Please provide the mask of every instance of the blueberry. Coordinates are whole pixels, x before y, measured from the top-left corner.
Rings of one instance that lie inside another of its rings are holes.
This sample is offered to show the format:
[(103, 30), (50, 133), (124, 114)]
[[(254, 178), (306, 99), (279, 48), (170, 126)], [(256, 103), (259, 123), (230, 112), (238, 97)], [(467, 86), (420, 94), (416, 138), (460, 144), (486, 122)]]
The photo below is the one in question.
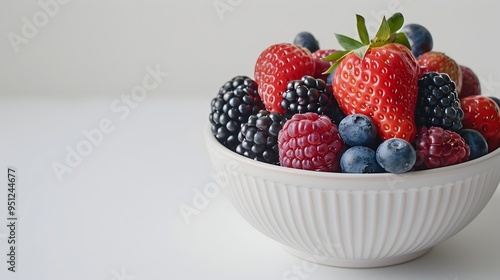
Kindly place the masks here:
[(313, 35), (309, 32), (299, 32), (294, 39), (293, 44), (301, 46), (307, 49), (312, 53), (320, 49), (319, 44), (319, 43)]
[(333, 71), (329, 74), (328, 75), (326, 81), (326, 83), (332, 85), (333, 83), (334, 76), (335, 72), (335, 70)]
[(377, 162), (375, 155), (375, 151), (367, 147), (363, 146), (354, 146), (346, 150), (342, 155), (340, 161), (341, 169), (343, 173), (379, 173), (384, 171)]
[(473, 129), (462, 129), (459, 133), (469, 147), (470, 149), (470, 153), (469, 160), (472, 160), (480, 157), (488, 153), (488, 145), (484, 137), (477, 131)]
[(370, 117), (362, 114), (352, 114), (347, 116), (341, 120), (338, 127), (339, 133), (341, 137), (347, 145), (352, 146), (369, 146), (376, 138), (377, 134), (376, 127), (372, 121)]
[(407, 141), (403, 139), (397, 138), (392, 138), (384, 141), (377, 147), (376, 154), (376, 159), (380, 166), (388, 172), (395, 173), (403, 173), (411, 170), (414, 165), (416, 161), (416, 152), (412, 145)]
[(433, 40), (430, 32), (426, 28), (421, 25), (417, 24), (407, 24), (400, 30), (405, 33), (409, 41), (412, 48), (412, 52), (416, 58), (424, 53), (432, 50), (433, 46)]

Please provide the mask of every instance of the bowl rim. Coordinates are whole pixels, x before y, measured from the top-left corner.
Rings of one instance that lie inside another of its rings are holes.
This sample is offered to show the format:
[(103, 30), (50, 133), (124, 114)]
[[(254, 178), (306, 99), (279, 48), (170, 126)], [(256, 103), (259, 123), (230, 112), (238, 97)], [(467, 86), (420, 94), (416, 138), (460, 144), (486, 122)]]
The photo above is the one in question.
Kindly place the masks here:
[(431, 177), (435, 175), (443, 176), (443, 173), (451, 173), (457, 170), (461, 170), (468, 167), (479, 164), (486, 161), (489, 161), (500, 155), (500, 148), (497, 149), (481, 157), (457, 164), (438, 168), (414, 171), (403, 173), (377, 173), (363, 174), (353, 173), (331, 172), (313, 171), (293, 168), (261, 162), (243, 156), (227, 148), (221, 144), (211, 132), (211, 124), (209, 121), (205, 129), (205, 137), (206, 145), (216, 148), (217, 152), (236, 161), (261, 169), (265, 169), (269, 171), (278, 172), (284, 175), (288, 174), (309, 176), (314, 175), (315, 177), (329, 179), (355, 180), (362, 179), (374, 179), (386, 178), (391, 175), (403, 178), (420, 177)]

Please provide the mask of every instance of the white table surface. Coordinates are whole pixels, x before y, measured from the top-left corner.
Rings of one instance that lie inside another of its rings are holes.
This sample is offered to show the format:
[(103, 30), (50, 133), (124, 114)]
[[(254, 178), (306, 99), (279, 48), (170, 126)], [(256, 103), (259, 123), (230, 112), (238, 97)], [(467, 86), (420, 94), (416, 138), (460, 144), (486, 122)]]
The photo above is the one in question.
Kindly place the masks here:
[[(210, 100), (225, 81), (239, 74), (251, 76), (255, 59), (262, 50), (270, 44), (292, 40), (296, 33), (306, 30), (315, 33), (323, 48), (338, 48), (333, 33), (355, 36), (355, 13), (364, 14), (371, 33), (382, 16), (401, 10), (408, 21), (425, 24), (434, 35), (434, 49), (445, 52), (478, 72), (484, 95), (500, 95), (500, 75), (496, 40), (499, 2), (491, 1), (468, 2), (423, 0), (419, 1), (401, 0), (343, 1), (341, 6), (331, 1), (209, 0), (175, 1), (135, 0), (42, 0), (38, 1), (1, 1), (0, 6), (0, 163), (0, 280), (102, 280), (211, 279), (224, 280), (311, 279), (433, 279), (437, 280), (498, 279), (500, 275), (500, 194), (498, 190), (481, 214), (462, 231), (417, 260), (396, 266), (373, 269), (346, 269), (307, 264), (284, 251), (280, 245), (256, 231), (239, 216), (222, 191), (200, 205), (199, 193), (215, 185), (203, 139), (203, 130), (208, 117)], [(17, 273), (7, 271), (8, 232), (7, 223), (7, 167), (15, 167), (17, 171)], [(199, 206), (188, 219), (182, 216), (180, 208)], [(140, 95), (136, 101), (130, 99), (133, 92)], [(61, 179), (53, 167), (59, 166)], [(93, 144), (88, 139), (87, 134), (93, 135)], [(149, 87), (142, 94), (140, 86)]]

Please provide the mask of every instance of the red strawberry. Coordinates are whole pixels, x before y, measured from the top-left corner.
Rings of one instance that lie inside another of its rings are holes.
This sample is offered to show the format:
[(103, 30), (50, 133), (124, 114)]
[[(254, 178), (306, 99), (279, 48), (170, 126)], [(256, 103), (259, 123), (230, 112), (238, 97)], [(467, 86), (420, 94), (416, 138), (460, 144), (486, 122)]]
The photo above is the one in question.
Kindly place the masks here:
[(315, 65), (315, 73), (313, 77), (317, 79), (321, 79), (325, 81), (327, 80), (328, 74), (322, 74), (325, 72), (329, 69), (334, 62), (324, 61), (323, 59), (328, 56), (336, 52), (338, 52), (338, 50), (332, 49), (320, 49), (312, 53), (312, 55)]
[(475, 95), (469, 96), (460, 99), (461, 103), (461, 107), (464, 112), (463, 127), (477, 130), (486, 140), (488, 144), (488, 152), (491, 152), (500, 146), (500, 108), (491, 98), (479, 95)]
[(460, 95), (460, 97), (463, 97), (475, 95), (481, 95), (481, 91), (480, 82), (478, 78), (474, 72), (468, 67), (462, 65), (458, 66), (460, 67), (462, 74), (462, 87)]
[(346, 37), (342, 35), (337, 35), (338, 42), (347, 50), (335, 53), (326, 59), (337, 60), (330, 70), (332, 70), (338, 65), (334, 75), (333, 92), (342, 110), (347, 114), (361, 113), (370, 116), (377, 127), (377, 133), (382, 140), (398, 137), (412, 143), (417, 133), (414, 117), (418, 91), (419, 66), (411, 51), (408, 41), (404, 33), (394, 33), (403, 25), (403, 19), (401, 13), (397, 13), (388, 19), (383, 19), (381, 28), (374, 39), (369, 40), (363, 18), (357, 15), (358, 25), (361, 42)]
[(282, 100), (282, 93), (286, 91), (288, 82), (292, 80), (299, 80), (306, 75), (314, 76), (315, 65), (310, 52), (306, 49), (302, 47), (288, 43), (278, 43), (270, 46), (261, 53), (256, 62), (254, 72), (254, 79), (258, 85), (258, 92), (267, 110), (274, 113), (285, 113), (280, 104)]
[(456, 61), (447, 55), (441, 52), (434, 51), (430, 51), (419, 56), (418, 62), (424, 73), (431, 72), (445, 73), (449, 75), (451, 79), (455, 82), (457, 92), (460, 96), (462, 84), (462, 73), (460, 68)]

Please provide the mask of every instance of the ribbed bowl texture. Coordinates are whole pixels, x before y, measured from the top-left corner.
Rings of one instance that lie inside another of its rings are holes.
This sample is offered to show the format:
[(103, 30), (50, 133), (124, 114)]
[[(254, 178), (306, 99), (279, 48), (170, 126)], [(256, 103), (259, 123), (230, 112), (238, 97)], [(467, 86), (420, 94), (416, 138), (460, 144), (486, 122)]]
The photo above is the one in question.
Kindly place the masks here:
[(223, 187), (235, 208), (246, 221), (263, 234), (280, 243), (292, 254), (312, 262), (341, 267), (376, 267), (392, 265), (412, 260), (424, 254), (435, 245), (453, 236), (469, 224), (484, 208), (494, 193), (500, 181), (500, 149), (477, 159), (457, 165), (429, 170), (409, 172), (404, 174), (347, 174), (306, 171), (272, 165), (251, 160), (231, 151), (218, 143), (208, 127), (205, 133), (207, 148), (214, 170), (223, 183)]

